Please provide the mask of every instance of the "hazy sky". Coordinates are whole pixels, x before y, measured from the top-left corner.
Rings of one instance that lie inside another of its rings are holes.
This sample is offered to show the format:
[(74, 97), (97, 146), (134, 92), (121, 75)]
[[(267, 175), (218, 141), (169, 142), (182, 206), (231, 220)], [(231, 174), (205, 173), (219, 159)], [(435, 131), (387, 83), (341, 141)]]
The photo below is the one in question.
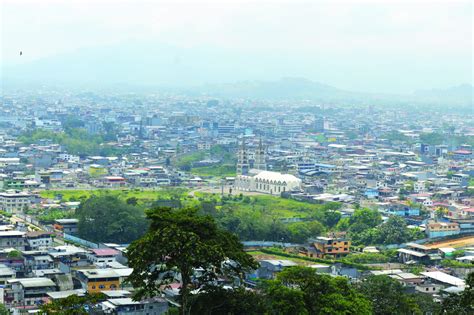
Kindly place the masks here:
[[(2, 64), (12, 65), (70, 52), (83, 48), (133, 42), (138, 40), (189, 48), (211, 47), (257, 56), (274, 56), (275, 63), (267, 79), (289, 76), (299, 76), (350, 90), (393, 92), (408, 92), (416, 89), (445, 87), (473, 81), (473, 40), (472, 36), (473, 10), (472, 1), (445, 0), (441, 1), (413, 0), (296, 1), (235, 1), (217, 0), (209, 1), (81, 0), (0, 0), (2, 13), (1, 18)], [(24, 50), (24, 55), (20, 58), (17, 53)]]

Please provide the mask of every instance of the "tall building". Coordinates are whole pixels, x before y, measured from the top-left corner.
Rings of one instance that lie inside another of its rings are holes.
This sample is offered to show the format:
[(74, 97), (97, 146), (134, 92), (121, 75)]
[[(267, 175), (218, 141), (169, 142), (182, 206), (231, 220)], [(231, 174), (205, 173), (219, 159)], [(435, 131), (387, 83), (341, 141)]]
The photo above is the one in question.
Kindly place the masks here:
[(316, 116), (318, 117), (315, 117), (314, 126), (316, 132), (324, 132), (325, 130), (325, 121), (324, 117), (320, 116)]
[(242, 139), (242, 143), (239, 149), (238, 154), (237, 169), (236, 171), (237, 175), (244, 175), (248, 174), (250, 167), (247, 149), (246, 148), (244, 139)]
[(267, 169), (266, 160), (266, 154), (265, 149), (262, 142), (262, 140), (260, 137), (259, 145), (255, 152), (255, 156), (254, 161), (253, 168), (260, 170), (265, 170)]

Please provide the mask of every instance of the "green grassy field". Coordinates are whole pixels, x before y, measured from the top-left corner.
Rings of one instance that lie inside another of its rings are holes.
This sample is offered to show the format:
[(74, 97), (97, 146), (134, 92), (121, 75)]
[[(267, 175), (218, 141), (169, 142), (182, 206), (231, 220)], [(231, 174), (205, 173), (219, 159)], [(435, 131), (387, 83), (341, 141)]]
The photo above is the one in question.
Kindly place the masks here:
[(45, 190), (40, 193), (41, 197), (51, 199), (61, 196), (61, 201), (78, 201), (102, 194), (108, 194), (113, 195), (125, 200), (132, 197), (137, 198), (139, 203), (147, 203), (155, 201), (159, 199), (172, 199), (174, 198), (185, 199), (189, 190), (182, 188), (173, 188), (171, 189), (150, 190), (130, 189), (106, 189), (84, 190)]
[(245, 202), (245, 198), (240, 202), (236, 202), (236, 203), (240, 209), (254, 210), (260, 211), (262, 214), (267, 215), (275, 216), (283, 218), (304, 218), (310, 216), (319, 210), (320, 206), (313, 204), (306, 203), (274, 196), (265, 196), (255, 196), (249, 197), (250, 201), (249, 204)]
[(235, 165), (214, 165), (216, 166), (195, 167), (191, 169), (191, 173), (199, 176), (226, 177), (232, 177), (236, 175), (236, 170)]
[(195, 192), (195, 197), (190, 197), (188, 188), (167, 188), (156, 190), (126, 189), (106, 189), (84, 190), (45, 190), (40, 193), (41, 197), (50, 199), (59, 198), (62, 202), (73, 201), (79, 201), (87, 199), (93, 196), (104, 194), (110, 194), (118, 197), (124, 200), (131, 198), (137, 198), (140, 204), (149, 204), (159, 199), (180, 199), (184, 205), (196, 206), (202, 201), (215, 201), (218, 209), (225, 207), (232, 207), (236, 213), (245, 214), (258, 214), (263, 217), (280, 218), (304, 218), (312, 216), (321, 210), (321, 206), (273, 196), (257, 196), (243, 197), (235, 196), (232, 198), (226, 198), (222, 204), (222, 198), (220, 194), (215, 194)]
[[(263, 195), (259, 195), (255, 196), (235, 196), (231, 198), (226, 198), (222, 206), (217, 206), (217, 210), (223, 207), (232, 207), (236, 213), (258, 213), (264, 216), (282, 218), (307, 218), (322, 210), (320, 205), (319, 205), (282, 198), (277, 196)], [(194, 195), (201, 200), (214, 201), (220, 204), (222, 199), (220, 194), (215, 194), (199, 192), (195, 192)]]

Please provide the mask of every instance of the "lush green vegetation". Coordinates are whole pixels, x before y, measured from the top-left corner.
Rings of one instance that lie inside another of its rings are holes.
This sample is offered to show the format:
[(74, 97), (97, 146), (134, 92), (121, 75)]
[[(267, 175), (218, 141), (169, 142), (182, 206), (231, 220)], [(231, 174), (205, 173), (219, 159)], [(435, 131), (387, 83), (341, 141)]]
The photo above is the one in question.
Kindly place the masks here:
[[(136, 297), (143, 297), (157, 294), (168, 281), (175, 281), (172, 271), (178, 271), (185, 279), (181, 291), (182, 315), (190, 308), (203, 314), (240, 312), (249, 314), (440, 314), (440, 305), (433, 302), (431, 297), (420, 294), (408, 294), (400, 283), (386, 276), (371, 276), (357, 285), (351, 285), (344, 279), (317, 274), (314, 269), (301, 267), (286, 269), (278, 274), (276, 280), (260, 282), (258, 291), (251, 292), (238, 288), (227, 290), (211, 286), (216, 278), (225, 275), (228, 279), (241, 276), (243, 272), (257, 267), (251, 255), (267, 254), (300, 262), (331, 264), (340, 263), (362, 270), (372, 269), (365, 264), (389, 262), (394, 258), (394, 251), (352, 254), (340, 259), (311, 258), (286, 252), (278, 248), (266, 248), (254, 253), (245, 253), (239, 239), (224, 229), (218, 215), (227, 204), (232, 204), (235, 211), (240, 211), (238, 205), (252, 203), (252, 198), (244, 202), (244, 196), (222, 199), (214, 195), (200, 195), (200, 208), (157, 208), (147, 211), (148, 223), (142, 215), (144, 208), (131, 198), (125, 200), (116, 196), (104, 195), (90, 197), (78, 211), (80, 219), (88, 228), (95, 227), (98, 231), (90, 231), (80, 226), (80, 233), (95, 233), (109, 241), (124, 242), (124, 237), (136, 239), (129, 248), (128, 256), (130, 264), (135, 270), (129, 281), (137, 288)], [(304, 211), (313, 222), (324, 222), (338, 228), (347, 223), (352, 234), (367, 226), (379, 229), (390, 239), (404, 236), (405, 227), (391, 231), (399, 223), (396, 219), (382, 224), (376, 213), (367, 209), (358, 209), (349, 222), (340, 223), (341, 219), (334, 220), (333, 214), (337, 205), (326, 207), (304, 204)], [(472, 291), (469, 286), (462, 295), (450, 297), (442, 307), (453, 307), (457, 313), (446, 310), (446, 314), (469, 314), (472, 309)], [(303, 206), (292, 200), (272, 201), (296, 212)], [(201, 268), (206, 271), (196, 278), (190, 270)], [(229, 258), (239, 263), (231, 267), (221, 263)], [(192, 296), (191, 291), (198, 288), (204, 289), (198, 294)], [(130, 225), (130, 222), (142, 222), (141, 226)], [(143, 234), (149, 224), (149, 231)], [(204, 216), (199, 213), (209, 214)]]
[(66, 128), (65, 132), (55, 132), (46, 130), (38, 129), (31, 130), (24, 133), (17, 139), (25, 144), (29, 144), (36, 143), (40, 140), (45, 139), (49, 139), (56, 143), (60, 144), (66, 147), (67, 151), (72, 154), (83, 155), (99, 155), (108, 156), (119, 155), (125, 153), (125, 150), (105, 143), (106, 139), (106, 135), (97, 135), (88, 133), (85, 129), (79, 128)]
[(22, 256), (21, 252), (17, 250), (13, 250), (9, 252), (7, 256), (9, 258), (18, 258)]
[[(207, 289), (205, 293), (197, 295), (192, 306), (194, 310), (199, 310), (199, 314), (340, 314), (372, 314), (381, 315), (392, 314), (396, 315), (415, 314), (441, 314), (441, 307), (429, 295), (417, 294), (408, 294), (400, 283), (387, 276), (372, 276), (358, 285), (352, 285), (344, 278), (318, 274), (312, 268), (296, 267), (291, 267), (280, 272), (275, 280), (263, 281), (257, 291), (231, 290), (224, 290), (220, 288)], [(473, 303), (465, 298), (463, 304)], [(471, 314), (461, 312), (459, 314)], [(454, 308), (459, 311), (460, 307)]]
[[(110, 199), (118, 205), (109, 204), (111, 211), (124, 203), (139, 209), (143, 212), (145, 208), (165, 206), (178, 208), (192, 206), (199, 207), (202, 214), (209, 215), (215, 218), (220, 227), (224, 228), (240, 237), (241, 240), (266, 240), (303, 243), (309, 238), (319, 236), (336, 224), (341, 214), (336, 210), (340, 204), (317, 205), (271, 196), (259, 196), (245, 197), (241, 195), (234, 197), (197, 193), (197, 197), (190, 197), (187, 190), (181, 189), (165, 189), (156, 191), (126, 190), (67, 190), (45, 191), (41, 194), (43, 198), (59, 199), (63, 201), (81, 201), (81, 207), (74, 216), (79, 217), (81, 210), (88, 201), (98, 198), (114, 197)], [(49, 221), (72, 214), (53, 210), (49, 212), (41, 213), (40, 220)], [(298, 218), (306, 220), (299, 222), (284, 222), (284, 219)], [(106, 224), (101, 228), (108, 229)]]
[(2, 210), (0, 210), (0, 215), (8, 218), (12, 217), (12, 213), (7, 212)]
[(199, 151), (191, 153), (187, 154), (184, 154), (178, 157), (175, 163), (176, 166), (181, 169), (185, 171), (189, 171), (192, 167), (194, 162), (197, 162), (202, 160), (206, 158), (206, 151)]
[[(219, 226), (211, 216), (202, 216), (196, 208), (173, 209), (169, 208), (156, 208), (146, 212), (151, 224), (146, 234), (131, 244), (127, 253), (130, 265), (134, 270), (128, 281), (137, 289), (134, 293), (136, 298), (158, 295), (168, 283), (176, 281), (176, 271), (180, 274), (182, 281), (179, 313), (184, 315), (191, 311), (201, 314), (358, 314), (394, 315), (415, 314), (471, 314), (474, 309), (473, 282), (474, 278), (473, 274), (469, 275), (465, 291), (458, 295), (450, 295), (443, 303), (442, 307), (428, 295), (407, 293), (403, 285), (388, 276), (370, 276), (359, 283), (352, 284), (345, 278), (319, 274), (313, 268), (303, 267), (291, 267), (279, 272), (274, 280), (263, 280), (258, 283), (258, 290), (249, 291), (237, 286), (232, 289), (225, 289), (219, 286), (214, 286), (216, 278), (225, 278), (232, 282), (257, 266), (249, 253), (245, 253), (239, 239)], [(388, 252), (380, 254), (361, 254), (335, 260), (318, 259), (294, 255), (275, 248), (261, 250), (261, 252), (313, 262), (333, 263), (337, 262), (363, 269), (368, 269), (362, 263), (388, 260), (393, 253)], [(373, 215), (369, 213), (360, 213), (355, 217), (368, 218)], [(192, 272), (196, 269), (202, 270), (198, 275)], [(225, 264), (228, 259), (237, 263)]]
[(463, 315), (474, 314), (474, 273), (471, 272), (467, 277), (466, 282), (466, 286), (464, 291), (459, 294), (451, 294), (443, 301), (442, 306), (442, 314), (453, 315)]
[(278, 274), (276, 280), (264, 282), (262, 286), (263, 291), (268, 297), (269, 314), (371, 314), (372, 308), (370, 301), (353, 287), (345, 278), (326, 275), (317, 274), (313, 268), (303, 267), (294, 267), (285, 269)]
[[(235, 176), (236, 172), (235, 165), (236, 162), (234, 154), (229, 147), (221, 145), (216, 145), (207, 150), (203, 150), (186, 154), (179, 156), (175, 162), (175, 165), (182, 170), (189, 171), (194, 174), (200, 176), (223, 177)], [(195, 163), (207, 158), (221, 161), (217, 164), (208, 166), (196, 166)]]
[[(387, 222), (382, 224), (381, 215), (376, 210), (364, 209), (357, 209), (352, 217), (342, 219), (339, 211), (340, 203), (331, 203), (320, 205), (272, 196), (221, 196), (217, 194), (208, 194), (196, 192), (194, 197), (190, 196), (188, 190), (176, 188), (175, 189), (147, 190), (57, 190), (43, 191), (40, 196), (51, 199), (58, 198), (64, 201), (79, 201), (84, 202), (93, 197), (112, 196), (131, 205), (137, 206), (142, 209), (159, 206), (181, 207), (192, 206), (200, 207), (202, 214), (213, 216), (220, 226), (235, 234), (242, 240), (261, 240), (285, 242), (303, 243), (310, 238), (314, 238), (333, 230), (348, 231), (355, 246), (402, 243), (423, 237), (423, 233), (417, 230), (407, 228), (405, 222), (402, 218), (392, 217)], [(40, 219), (50, 221), (66, 215), (56, 210), (50, 213), (44, 213)]]
[(380, 315), (391, 314), (395, 315), (416, 314), (438, 314), (440, 310), (440, 305), (433, 301), (432, 297), (421, 294), (411, 294), (405, 293), (405, 288), (401, 283), (387, 276), (370, 276), (357, 286), (358, 291), (360, 292), (371, 301), (372, 307), (372, 314)]
[(105, 295), (101, 293), (95, 293), (93, 294), (87, 294), (81, 297), (77, 295), (71, 295), (65, 298), (61, 299), (55, 299), (48, 303), (43, 304), (40, 309), (42, 314), (47, 315), (53, 314), (60, 315), (85, 315), (89, 314), (94, 309), (98, 311), (99, 308), (95, 307), (98, 303), (106, 299)]
[[(191, 208), (176, 209), (166, 208), (157, 208), (147, 211), (147, 217), (150, 221), (150, 228), (143, 237), (133, 242), (128, 248), (127, 254), (129, 267), (133, 268), (133, 273), (128, 277), (128, 281), (137, 289), (134, 293), (135, 298), (153, 297), (161, 293), (163, 286), (175, 280), (175, 275), (173, 271), (178, 271), (181, 277), (180, 302), (181, 315), (188, 314), (190, 308), (189, 297), (192, 290), (199, 289), (216, 281), (218, 277), (224, 276), (240, 278), (244, 272), (248, 272), (256, 268), (257, 264), (252, 257), (243, 251), (243, 246), (236, 236), (218, 227), (212, 217), (198, 215), (197, 209)], [(193, 272), (197, 269), (203, 270), (199, 275)], [(229, 260), (234, 263), (224, 263)]]
[(141, 237), (147, 229), (148, 223), (144, 215), (144, 210), (142, 207), (128, 203), (112, 195), (105, 195), (91, 197), (81, 204), (76, 213), (79, 220), (78, 231), (79, 237), (94, 242), (113, 242), (121, 244), (128, 243)]
[(147, 205), (152, 203), (159, 199), (163, 200), (176, 199), (184, 200), (188, 199), (187, 196), (188, 190), (183, 188), (163, 188), (165, 189), (153, 190), (131, 189), (106, 189), (84, 190), (45, 190), (40, 193), (42, 198), (53, 199), (58, 199), (63, 202), (70, 201), (84, 201), (91, 197), (96, 196), (109, 195), (114, 196), (122, 200), (126, 200), (132, 198), (136, 198), (139, 204)]
[[(319, 205), (301, 202), (293, 200), (269, 196), (257, 196), (251, 197), (237, 196), (235, 197), (224, 197), (217, 201), (215, 199), (203, 202), (202, 213), (213, 216), (220, 226), (237, 235), (242, 240), (260, 240), (303, 243), (309, 238), (313, 238), (322, 234), (331, 226), (327, 223), (334, 224), (339, 216), (336, 210), (340, 205), (335, 203), (324, 205)], [(304, 219), (304, 221), (287, 223), (281, 220), (285, 218), (297, 218)]]
[(10, 313), (5, 306), (6, 305), (0, 304), (0, 315), (10, 315)]
[(75, 215), (73, 211), (67, 211), (55, 209), (50, 209), (52, 210), (44, 210), (36, 214), (37, 219), (41, 222), (45, 224), (49, 224), (53, 223), (56, 219), (70, 218)]
[(363, 209), (357, 209), (349, 219), (341, 219), (337, 224), (336, 228), (341, 231), (348, 231), (349, 235), (352, 240), (353, 245), (361, 245), (365, 246), (370, 245), (387, 244), (399, 244), (423, 238), (424, 234), (418, 229), (409, 229), (404, 219), (396, 216), (392, 216), (384, 223), (382, 223), (381, 214), (376, 210), (361, 208)]
[(441, 261), (441, 265), (444, 267), (457, 268), (474, 268), (474, 263), (465, 263), (458, 261), (454, 259), (444, 259)]
[(236, 169), (235, 165), (224, 165), (220, 164), (218, 165), (209, 166), (197, 167), (192, 167), (191, 169), (191, 173), (196, 175), (205, 177), (209, 176), (216, 177), (231, 177), (236, 175)]
[(449, 132), (444, 134), (435, 132), (431, 133), (424, 133), (420, 134), (420, 142), (431, 145), (436, 145), (448, 143), (455, 145), (459, 145), (464, 144), (474, 145), (474, 136), (470, 136), (454, 135)]

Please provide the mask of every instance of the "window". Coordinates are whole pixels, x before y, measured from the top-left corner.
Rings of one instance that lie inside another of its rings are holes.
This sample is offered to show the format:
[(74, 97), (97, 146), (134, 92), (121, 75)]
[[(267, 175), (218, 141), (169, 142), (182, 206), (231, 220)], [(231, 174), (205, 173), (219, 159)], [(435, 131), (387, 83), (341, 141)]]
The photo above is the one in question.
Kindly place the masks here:
[(106, 287), (103, 285), (99, 285), (99, 289), (104, 289)]
[(96, 286), (94, 285), (93, 284), (92, 289), (96, 289)]

